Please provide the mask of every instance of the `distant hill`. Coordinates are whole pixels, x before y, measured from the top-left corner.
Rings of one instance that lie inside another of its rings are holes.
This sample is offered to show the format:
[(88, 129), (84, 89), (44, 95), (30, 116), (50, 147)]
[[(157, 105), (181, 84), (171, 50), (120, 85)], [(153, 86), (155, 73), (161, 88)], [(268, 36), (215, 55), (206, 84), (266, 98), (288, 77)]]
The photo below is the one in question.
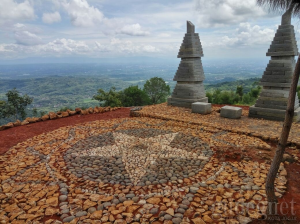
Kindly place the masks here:
[(8, 90), (15, 88), (22, 94), (27, 94), (34, 98), (32, 106), (45, 111), (57, 110), (63, 107), (86, 107), (99, 105), (98, 101), (91, 99), (96, 94), (98, 89), (101, 88), (107, 91), (114, 85), (118, 91), (129, 86), (130, 84), (121, 80), (114, 79), (102, 76), (50, 76), (52, 77), (11, 80), (0, 79), (0, 99), (6, 99), (5, 94)]
[[(249, 78), (251, 79), (238, 80), (230, 82), (224, 82), (216, 84), (209, 85), (205, 85), (205, 90), (211, 92), (216, 89), (218, 89), (222, 91), (236, 91), (236, 87), (242, 84), (244, 93), (245, 93), (249, 92), (251, 88), (255, 87), (260, 80), (260, 78)], [(257, 84), (254, 84), (255, 83)]]
[[(107, 91), (114, 85), (118, 91), (132, 85), (138, 84), (141, 88), (144, 83), (140, 82), (132, 83), (123, 81), (120, 79), (116, 79), (103, 76), (60, 76), (56, 75), (41, 78), (19, 79), (14, 80), (10, 79), (0, 79), (0, 99), (6, 99), (5, 94), (8, 90), (15, 88), (22, 94), (27, 94), (32, 97), (34, 97), (34, 101), (31, 107), (36, 107), (40, 111), (49, 111), (58, 110), (63, 107), (87, 107), (99, 105), (99, 102), (91, 99), (97, 92), (98, 89), (101, 88)], [(217, 88), (221, 90), (230, 90), (235, 91), (237, 85), (243, 85), (245, 93), (251, 89), (253, 83), (259, 81), (259, 78), (252, 78), (250, 79), (241, 80), (230, 82), (224, 82), (205, 86), (206, 91), (212, 91)]]

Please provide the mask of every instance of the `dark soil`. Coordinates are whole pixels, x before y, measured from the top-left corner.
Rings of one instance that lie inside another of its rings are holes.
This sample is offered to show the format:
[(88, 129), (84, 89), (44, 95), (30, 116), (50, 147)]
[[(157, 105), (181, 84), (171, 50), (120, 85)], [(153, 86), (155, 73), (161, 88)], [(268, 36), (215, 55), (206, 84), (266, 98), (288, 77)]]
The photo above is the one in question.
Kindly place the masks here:
[(96, 114), (82, 115), (76, 115), (64, 118), (53, 120), (49, 120), (41, 122), (28, 124), (29, 125), (15, 127), (7, 130), (0, 131), (0, 155), (5, 153), (11, 147), (15, 145), (20, 142), (22, 142), (37, 135), (47, 132), (49, 132), (64, 126), (68, 126), (97, 120), (107, 120), (115, 118), (126, 118), (130, 116), (130, 108), (122, 108), (115, 111), (108, 112)]

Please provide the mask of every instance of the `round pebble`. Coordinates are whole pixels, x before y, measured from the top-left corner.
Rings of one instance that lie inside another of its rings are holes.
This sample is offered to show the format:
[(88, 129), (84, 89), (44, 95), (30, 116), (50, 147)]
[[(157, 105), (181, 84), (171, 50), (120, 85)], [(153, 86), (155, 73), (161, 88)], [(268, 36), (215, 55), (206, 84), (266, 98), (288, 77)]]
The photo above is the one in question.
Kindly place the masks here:
[(60, 195), (59, 197), (59, 201), (63, 202), (67, 200), (68, 197), (65, 195)]
[(172, 216), (168, 214), (165, 214), (164, 217), (165, 220), (171, 220), (172, 218)]
[(69, 216), (63, 219), (64, 224), (66, 222), (71, 222), (74, 218), (75, 220), (75, 216)]

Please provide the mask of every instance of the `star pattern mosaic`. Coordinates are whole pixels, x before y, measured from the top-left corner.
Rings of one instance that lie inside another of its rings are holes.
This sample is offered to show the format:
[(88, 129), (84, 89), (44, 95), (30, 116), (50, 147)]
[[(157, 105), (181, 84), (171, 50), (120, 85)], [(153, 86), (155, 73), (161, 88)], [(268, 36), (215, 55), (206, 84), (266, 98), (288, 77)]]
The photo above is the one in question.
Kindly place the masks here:
[[(103, 135), (94, 136), (76, 144), (75, 146), (68, 150), (67, 155), (71, 155), (72, 159), (68, 162), (68, 166), (72, 173), (80, 177), (97, 181), (135, 185), (148, 185), (162, 183), (166, 182), (170, 180), (176, 181), (196, 174), (209, 160), (212, 154), (209, 146), (197, 138), (193, 138), (194, 144), (202, 146), (202, 150), (192, 150), (194, 148), (182, 149), (176, 145), (176, 139), (186, 140), (188, 137), (181, 134), (152, 129), (134, 129), (130, 131), (126, 130), (115, 132), (107, 133)], [(75, 167), (81, 167), (87, 171), (86, 173), (77, 171)], [(187, 167), (191, 168), (188, 171)]]
[[(270, 165), (253, 161), (220, 161), (216, 156), (215, 147), (229, 147), (234, 150), (241, 146), (245, 147), (270, 146), (260, 139), (203, 127), (187, 123), (146, 118), (134, 118), (105, 121), (97, 121), (58, 129), (27, 140), (13, 147), (4, 155), (0, 156), (0, 223), (39, 223), (56, 224), (61, 222), (68, 223), (141, 223), (145, 222), (162, 223), (183, 223), (224, 222), (228, 220), (232, 223), (250, 221), (261, 217), (265, 211), (266, 199), (264, 183)], [(287, 173), (282, 163), (275, 183), (276, 195), (282, 196), (286, 190)], [(241, 202), (249, 209), (240, 211), (233, 208)], [(221, 203), (224, 209), (216, 209), (217, 203)]]

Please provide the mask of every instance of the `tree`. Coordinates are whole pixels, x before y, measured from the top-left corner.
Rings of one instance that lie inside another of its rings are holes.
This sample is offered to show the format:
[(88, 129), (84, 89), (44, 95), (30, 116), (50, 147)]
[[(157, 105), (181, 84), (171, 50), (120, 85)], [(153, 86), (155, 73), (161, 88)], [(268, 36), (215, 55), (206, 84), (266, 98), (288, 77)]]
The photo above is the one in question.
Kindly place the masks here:
[(221, 103), (224, 104), (230, 104), (234, 103), (232, 101), (232, 97), (230, 93), (231, 92), (225, 91), (224, 90), (221, 94), (220, 99), (221, 99)]
[(249, 93), (251, 96), (252, 97), (256, 99), (256, 97), (257, 99), (261, 91), (261, 86), (257, 86), (256, 88), (251, 88), (250, 92)]
[(100, 105), (103, 106), (119, 107), (122, 106), (121, 100), (121, 96), (120, 92), (117, 92), (115, 87), (110, 87), (112, 88), (108, 91), (110, 92), (106, 92), (102, 89), (100, 89), (96, 92), (99, 94), (93, 96), (93, 99), (100, 101)]
[(161, 103), (166, 101), (167, 96), (171, 95), (170, 94), (170, 86), (166, 84), (164, 80), (163, 79), (158, 77), (154, 77), (149, 80), (148, 79), (144, 85), (144, 92), (148, 95), (150, 99), (152, 104), (156, 104)]
[(252, 104), (253, 99), (249, 93), (248, 94), (244, 94), (242, 98), (242, 104)]
[[(294, 112), (294, 106), (296, 93), (300, 70), (300, 56), (299, 54), (296, 66), (294, 72), (290, 89), (287, 107), (284, 122), (276, 152), (266, 179), (266, 192), (268, 203), (268, 207), (267, 214), (272, 216), (276, 214), (276, 209), (278, 201), (274, 191), (274, 184), (277, 173), (283, 158), (283, 156), (289, 135), (293, 120)], [(259, 5), (268, 5), (271, 10), (290, 10), (291, 13), (295, 15), (299, 15), (300, 11), (300, 4), (299, 0), (257, 0)]]
[(0, 117), (4, 118), (8, 118), (13, 116), (16, 121), (19, 117), (21, 119), (25, 119), (26, 117), (26, 113), (25, 108), (33, 102), (33, 98), (29, 97), (26, 93), (23, 97), (18, 92), (15, 87), (14, 89), (9, 91), (6, 93), (7, 99), (7, 101), (2, 101), (0, 111)]
[(139, 86), (130, 86), (122, 91), (121, 94), (121, 98), (122, 106), (128, 107), (133, 106), (141, 106), (146, 105), (150, 103), (150, 100), (147, 94), (142, 90), (137, 87)]
[(32, 111), (32, 113), (33, 117), (37, 117), (38, 111), (37, 113), (37, 108), (33, 108)]
[(236, 91), (236, 95), (237, 93), (240, 97), (241, 99), (243, 95), (243, 86), (241, 85), (239, 86), (237, 86)]
[(206, 96), (208, 99), (208, 103), (213, 103), (213, 94), (210, 92), (206, 92)]
[(7, 118), (12, 116), (13, 112), (13, 108), (9, 105), (8, 105), (6, 101), (0, 101), (0, 118)]

